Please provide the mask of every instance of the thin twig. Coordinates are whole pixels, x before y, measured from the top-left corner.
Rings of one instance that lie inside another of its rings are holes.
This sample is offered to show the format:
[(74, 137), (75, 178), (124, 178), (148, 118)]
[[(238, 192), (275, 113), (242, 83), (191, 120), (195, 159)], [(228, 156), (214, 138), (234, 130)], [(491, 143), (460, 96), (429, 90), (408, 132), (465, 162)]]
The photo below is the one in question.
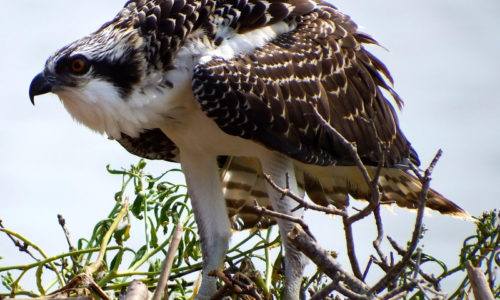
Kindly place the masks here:
[(307, 201), (291, 192), (288, 188), (283, 189), (274, 182), (268, 174), (263, 174), (264, 179), (270, 184), (273, 189), (277, 191), (283, 195), (287, 196), (297, 202), (300, 205), (293, 209), (292, 212), (298, 209), (302, 208), (314, 210), (326, 213), (327, 214), (339, 215), (343, 215), (344, 212), (331, 206), (327, 206), (317, 205), (308, 201)]
[(315, 293), (315, 294), (311, 296), (310, 300), (321, 300), (326, 298), (332, 291), (336, 289), (337, 285), (338, 287), (337, 281), (333, 281), (335, 282), (332, 282), (327, 285), (319, 291)]
[(348, 140), (339, 132), (324, 119), (322, 115), (318, 112), (316, 108), (313, 107), (313, 111), (316, 116), (319, 120), (321, 124), (327, 128), (332, 134), (336, 136), (339, 140), (346, 148), (348, 150), (356, 165), (360, 170), (364, 178), (366, 183), (372, 182), (371, 177), (368, 172), (357, 151), (357, 147), (355, 143)]
[(375, 249), (382, 263), (387, 264), (387, 257), (382, 251), (380, 247), (382, 240), (384, 236), (384, 233), (382, 220), (380, 214), (380, 206), (378, 206), (374, 211), (374, 217), (377, 229), (377, 236), (376, 240), (373, 241), (373, 246)]
[(167, 284), (168, 280), (176, 253), (180, 242), (182, 238), (183, 230), (183, 223), (179, 222), (176, 226), (172, 235), (172, 236), (167, 254), (163, 264), (162, 270), (152, 299), (155, 300), (160, 300), (162, 297), (162, 293), (164, 294), (164, 298), (168, 300), (168, 291)]
[(358, 279), (362, 280), (363, 276), (361, 272), (357, 258), (355, 252), (355, 247), (352, 227), (350, 222), (349, 224), (347, 214), (347, 208), (344, 208), (345, 215), (343, 217), (344, 230), (345, 234), (347, 248), (347, 252), (348, 256), (351, 266), (351, 268), (354, 274)]
[(361, 280), (365, 281), (367, 275), (372, 264), (373, 264), (374, 258), (375, 257), (371, 256), (370, 257), (365, 268), (365, 272), (364, 270)]
[(434, 168), (443, 152), (440, 149), (425, 172), (425, 176), (421, 179), (422, 187), (419, 198), (419, 205), (417, 215), (411, 240), (405, 254), (400, 261), (390, 268), (384, 277), (381, 278), (370, 290), (371, 293), (378, 293), (384, 289), (387, 285), (390, 282), (400, 274), (404, 267), (404, 266), (408, 264), (412, 254), (413, 254), (420, 238), (425, 205), (428, 191), (430, 187), (431, 175)]
[[(425, 273), (420, 269), (418, 269), (418, 274), (422, 276), (422, 278), (431, 284), (432, 284), (435, 289), (439, 291), (440, 290), (439, 281), (433, 277)], [(404, 256), (406, 254), (406, 250), (401, 247), (397, 242), (390, 237), (388, 236), (387, 238), (392, 247), (395, 249), (400, 256)], [(412, 259), (410, 257), (409, 262), (416, 270), (418, 264)]]
[(396, 297), (402, 294), (406, 294), (407, 292), (412, 290), (416, 287), (419, 282), (418, 280), (412, 280), (412, 281), (393, 289), (385, 294), (385, 295), (378, 297), (378, 300), (398, 299), (400, 298), (396, 298)]
[(82, 273), (73, 278), (70, 282), (60, 289), (57, 290), (50, 294), (56, 296), (60, 294), (64, 293), (69, 290), (76, 288), (77, 286), (81, 286), (94, 292), (100, 297), (105, 300), (111, 300), (107, 294), (95, 283), (91, 276), (84, 273)]
[[(77, 250), (72, 244), (69, 231), (68, 230), (66, 226), (66, 221), (62, 215), (58, 213), (57, 218), (58, 216), (58, 222), (61, 227), (62, 228), (65, 235), (66, 240), (68, 244), (69, 250), (71, 252)], [(77, 273), (78, 269), (78, 261), (77, 256), (73, 255), (70, 256), (70, 257), (72, 261), (73, 262), (72, 267), (74, 273)]]
[(65, 235), (67, 243), (68, 243), (70, 253), (71, 252), (76, 250), (76, 249), (72, 244), (69, 231), (67, 229), (66, 225), (66, 221), (62, 215), (60, 214), (57, 215), (59, 225), (61, 226)]
[[(37, 261), (41, 261), (39, 259), (35, 257), (33, 253), (30, 252), (28, 248), (29, 246), (27, 243), (21, 244), (21, 242), (13, 237), (9, 232), (5, 231), (4, 231), (7, 235), (9, 238), (19, 250), (21, 252), (25, 252), (35, 260)], [(6, 229), (3, 225), (2, 220), (0, 220), (0, 228), (5, 229)], [(47, 267), (45, 268), (52, 269), (50, 266), (46, 265), (44, 266)]]
[[(18, 233), (15, 232), (3, 227), (0, 227), (0, 232), (4, 232), (8, 235), (12, 237), (14, 237), (20, 240), (26, 245), (25, 247), (29, 246), (33, 248), (40, 253), (49, 266), (51, 266), (47, 268), (49, 269), (56, 273), (58, 281), (61, 286), (64, 285), (64, 279), (62, 275), (57, 269), (53, 261), (47, 259), (49, 258), (43, 250), (42, 248), (27, 239)], [(23, 266), (22, 269), (26, 270)], [(46, 267), (45, 263), (43, 266)]]
[(304, 221), (302, 218), (294, 217), (290, 215), (285, 214), (270, 210), (263, 207), (258, 204), (257, 201), (254, 201), (254, 208), (258, 214), (267, 215), (278, 218), (290, 221), (295, 223), (300, 224), (303, 229), (309, 236), (315, 240), (315, 239), (310, 230), (308, 226)]

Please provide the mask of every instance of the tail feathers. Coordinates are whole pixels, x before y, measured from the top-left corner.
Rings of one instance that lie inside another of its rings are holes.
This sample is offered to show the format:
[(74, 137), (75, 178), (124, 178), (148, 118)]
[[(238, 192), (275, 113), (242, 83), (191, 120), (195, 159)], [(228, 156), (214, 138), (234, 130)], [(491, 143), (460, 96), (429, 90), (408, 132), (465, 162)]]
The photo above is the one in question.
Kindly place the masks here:
[[(324, 170), (319, 174), (313, 171), (308, 173), (308, 177), (310, 181), (315, 181), (314, 186), (314, 194), (309, 196), (313, 202), (317, 202), (319, 198), (318, 196), (318, 186), (322, 189), (324, 198), (331, 204), (342, 208), (346, 203), (346, 198), (341, 198), (348, 194), (357, 199), (366, 200), (370, 198), (370, 190), (358, 168), (354, 166), (338, 166), (329, 168), (328, 174), (324, 174)], [(382, 201), (392, 202), (401, 207), (417, 210), (422, 189), (422, 185), (420, 181), (403, 169), (391, 168), (384, 168), (379, 178), (379, 185)], [(434, 190), (430, 188), (427, 193), (426, 207), (444, 214), (469, 219), (471, 216), (463, 209)], [(375, 175), (376, 167), (368, 167), (371, 176)], [(321, 199), (319, 204), (324, 205), (325, 200)], [(308, 195), (310, 190), (306, 188)]]
[[(412, 209), (418, 208), (422, 190), (422, 184), (418, 179), (404, 170), (398, 169), (387, 169), (382, 172), (380, 180), (380, 188), (383, 200), (388, 201), (393, 201), (399, 206)], [(467, 212), (451, 201), (446, 198), (435, 190), (431, 188), (427, 191), (426, 207), (433, 210), (437, 211), (442, 214), (470, 219), (471, 217)]]
[(268, 227), (276, 223), (276, 220), (267, 216), (263, 216), (259, 215), (255, 208), (255, 200), (261, 206), (272, 210), (271, 204), (268, 198), (265, 183), (260, 165), (257, 159), (241, 157), (228, 157), (221, 171), (221, 178), (224, 196), (228, 210), (228, 215), (232, 223), (233, 229), (242, 230), (255, 227), (262, 228)]
[[(228, 157), (221, 168), (221, 179), (229, 216), (235, 229), (241, 230), (251, 228), (266, 228), (276, 223), (275, 219), (268, 216), (259, 215), (255, 208), (255, 200), (260, 206), (272, 209), (266, 189), (267, 182), (263, 176), (260, 164), (256, 158), (236, 157)], [(295, 171), (298, 185), (301, 190), (305, 190), (308, 196), (314, 203), (325, 206), (333, 205), (340, 209), (348, 204), (348, 196), (361, 200), (367, 200), (370, 196), (370, 190), (358, 168), (354, 166), (321, 167), (301, 164), (296, 164)], [(393, 168), (383, 168), (379, 180), (379, 184), (382, 201), (394, 203), (398, 206), (410, 209), (418, 209), (422, 186), (420, 181), (403, 169)], [(429, 188), (427, 195), (426, 207), (444, 214), (471, 220), (470, 214), (434, 190)], [(375, 175), (376, 167), (368, 167), (371, 176)]]

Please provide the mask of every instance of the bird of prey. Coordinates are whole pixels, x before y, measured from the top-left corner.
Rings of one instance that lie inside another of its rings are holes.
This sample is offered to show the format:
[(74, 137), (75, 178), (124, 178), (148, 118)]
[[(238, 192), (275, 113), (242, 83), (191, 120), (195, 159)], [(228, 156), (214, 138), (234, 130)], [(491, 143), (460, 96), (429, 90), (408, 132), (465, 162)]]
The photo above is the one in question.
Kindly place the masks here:
[[(281, 213), (300, 216), (301, 210), (292, 210), (297, 204), (271, 187), (262, 177), (266, 173), (279, 186), (288, 186), (292, 193), (299, 195), (307, 193), (312, 201), (325, 205), (344, 206), (348, 196), (367, 200), (370, 192), (349, 151), (329, 126), (355, 144), (360, 158), (373, 174), (379, 165), (383, 167), (379, 184), (383, 199), (408, 208), (417, 207), (420, 184), (408, 171), (410, 165), (419, 166), (418, 156), (399, 128), (397, 117), (390, 100), (400, 107), (403, 103), (392, 87), (392, 78), (384, 65), (364, 47), (378, 44), (372, 37), (358, 31), (356, 24), (330, 4), (321, 0), (130, 0), (115, 17), (95, 32), (62, 48), (47, 60), (44, 70), (33, 79), (29, 92), (32, 103), (35, 96), (51, 92), (57, 94), (68, 112), (79, 122), (118, 141), (129, 151), (145, 158), (179, 161), (184, 172), (201, 239), (203, 256), (202, 284), (196, 299), (209, 299), (216, 291), (216, 281), (207, 272), (222, 268), (232, 230), (228, 214), (244, 228), (260, 223), (252, 208), (255, 199)], [(284, 238), (285, 253), (285, 299), (299, 300), (300, 279), (307, 259)], [(442, 213), (463, 216), (468, 214), (432, 189), (428, 195), (427, 206)], [(278, 222), (281, 235), (285, 237), (294, 224), (281, 218)]]

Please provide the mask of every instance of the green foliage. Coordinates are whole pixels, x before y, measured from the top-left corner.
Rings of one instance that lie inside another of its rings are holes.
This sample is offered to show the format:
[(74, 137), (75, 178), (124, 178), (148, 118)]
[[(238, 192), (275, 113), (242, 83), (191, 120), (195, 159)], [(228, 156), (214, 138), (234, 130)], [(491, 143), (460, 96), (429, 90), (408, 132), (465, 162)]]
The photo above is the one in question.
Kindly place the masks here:
[[(192, 294), (195, 282), (201, 268), (201, 251), (196, 226), (184, 185), (175, 184), (168, 180), (169, 175), (181, 171), (177, 169), (170, 170), (159, 176), (155, 177), (145, 172), (146, 162), (142, 160), (136, 165), (132, 165), (128, 170), (117, 170), (107, 167), (108, 173), (122, 177), (122, 185), (114, 198), (114, 204), (107, 216), (95, 225), (91, 237), (78, 239), (74, 251), (53, 256), (48, 256), (37, 246), (26, 238), (7, 229), (2, 230), (38, 251), (43, 258), (33, 263), (19, 266), (0, 267), (0, 274), (3, 287), (7, 292), (0, 293), (0, 296), (15, 296), (19, 295), (42, 296), (62, 287), (96, 261), (99, 252), (104, 251), (103, 266), (93, 274), (94, 281), (105, 290), (119, 293), (121, 288), (128, 285), (134, 278), (139, 278), (151, 287), (155, 286), (174, 228), (180, 221), (183, 225), (183, 236), (177, 251), (170, 278), (173, 283), (169, 285), (169, 292), (177, 295), (177, 299), (187, 299)], [(245, 259), (254, 259), (266, 261), (264, 250), (279, 246), (279, 239), (272, 239), (261, 230), (250, 232), (247, 238), (228, 251), (228, 265), (237, 266)], [(35, 273), (37, 291), (23, 289), (23, 283), (32, 286), (32, 282), (22, 281), (29, 272)], [(106, 235), (115, 220), (119, 221), (112, 233), (112, 239), (108, 244), (104, 244)], [(144, 228), (144, 236), (131, 236), (132, 226)], [(124, 217), (118, 220), (124, 204), (133, 198)], [(133, 247), (129, 246), (131, 239), (136, 243), (144, 238), (142, 245)]]
[[(434, 278), (427, 278), (429, 285), (439, 291), (441, 282), (446, 279), (458, 273), (462, 274), (463, 278), (460, 284), (454, 291), (448, 292), (446, 299), (470, 299), (472, 292), (470, 282), (465, 272), (466, 268), (465, 266), (467, 261), (471, 262), (473, 266), (481, 268), (486, 276), (491, 290), (496, 298), (500, 298), (500, 283), (497, 277), (500, 273), (500, 213), (495, 210), (483, 213), (481, 218), (476, 218), (476, 234), (468, 237), (464, 240), (462, 249), (460, 250), (459, 259), (457, 266), (451, 268), (442, 261), (428, 254), (417, 251), (411, 258), (418, 263), (416, 269), (414, 266), (408, 265), (403, 276), (400, 277), (400, 285), (410, 281), (414, 275), (414, 273), (419, 271), (425, 264), (433, 264), (439, 268), (442, 273)], [(426, 299), (420, 289), (406, 299)]]
[[(151, 288), (155, 287), (167, 249), (176, 225), (182, 223), (184, 231), (170, 275), (169, 292), (171, 299), (189, 299), (194, 290), (201, 267), (201, 251), (196, 226), (188, 200), (185, 186), (173, 183), (167, 178), (180, 170), (172, 169), (157, 177), (145, 173), (146, 162), (142, 160), (125, 171), (106, 168), (110, 174), (122, 177), (122, 184), (115, 196), (109, 203), (113, 204), (108, 215), (95, 225), (90, 237), (79, 239), (72, 251), (48, 257), (36, 244), (14, 231), (4, 228), (0, 230), (19, 241), (20, 248), (36, 251), (37, 261), (26, 265), (0, 267), (1, 291), (0, 296), (15, 296), (24, 295), (33, 297), (46, 295), (64, 286), (79, 274), (84, 273), (98, 258), (102, 252), (103, 265), (92, 274), (95, 281), (106, 291), (111, 291), (117, 294), (134, 279), (139, 278)], [(282, 256), (279, 236), (271, 229), (248, 231), (248, 235), (228, 251), (226, 262), (226, 274), (242, 273), (254, 282), (265, 299), (281, 299), (284, 282), (282, 274)], [(424, 264), (435, 264), (443, 271), (440, 275), (427, 280), (437, 291), (442, 280), (465, 269), (465, 262), (470, 261), (484, 270), (496, 297), (500, 297), (500, 286), (494, 277), (500, 266), (500, 236), (498, 211), (491, 211), (478, 219), (476, 234), (465, 239), (457, 267), (452, 268), (428, 254), (417, 251), (412, 257), (412, 261), (418, 262), (417, 266), (409, 264), (398, 279), (396, 286), (411, 281), (414, 275)], [(305, 298), (326, 286), (331, 280), (318, 270), (309, 277), (305, 277), (302, 286), (303, 294)], [(466, 299), (470, 292), (470, 284), (466, 276), (457, 289), (450, 295), (448, 299)], [(22, 286), (33, 286), (26, 274), (32, 273), (36, 281), (36, 290), (26, 289)], [(424, 295), (418, 290), (406, 299), (424, 299)], [(109, 243), (105, 237), (112, 233)], [(141, 233), (136, 234), (138, 227)]]

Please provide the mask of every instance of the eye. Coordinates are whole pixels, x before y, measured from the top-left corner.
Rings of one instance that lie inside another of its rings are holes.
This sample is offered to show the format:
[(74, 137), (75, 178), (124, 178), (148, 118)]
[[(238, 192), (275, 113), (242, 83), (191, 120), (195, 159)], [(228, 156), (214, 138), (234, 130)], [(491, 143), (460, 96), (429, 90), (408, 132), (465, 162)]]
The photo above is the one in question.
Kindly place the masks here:
[(90, 67), (89, 61), (83, 56), (81, 54), (70, 59), (69, 66), (70, 71), (75, 74), (80, 75), (87, 73)]

